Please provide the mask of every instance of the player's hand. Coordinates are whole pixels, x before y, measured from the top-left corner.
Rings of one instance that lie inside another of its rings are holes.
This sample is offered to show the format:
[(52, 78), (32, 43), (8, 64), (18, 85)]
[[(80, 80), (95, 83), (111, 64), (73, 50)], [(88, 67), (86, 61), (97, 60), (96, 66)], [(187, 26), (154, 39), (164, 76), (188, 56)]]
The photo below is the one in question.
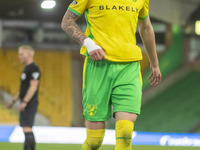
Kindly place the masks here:
[(99, 60), (105, 59), (105, 53), (103, 49), (97, 49), (95, 50), (94, 50), (90, 52), (89, 53), (90, 56), (92, 60), (96, 61)]
[(27, 105), (27, 103), (21, 102), (19, 108), (20, 111), (24, 111)]
[(150, 66), (152, 72), (151, 73), (149, 77), (149, 81), (150, 85), (155, 87), (156, 86), (161, 82), (161, 73), (159, 67), (154, 67)]
[(13, 101), (7, 104), (7, 109), (11, 109), (13, 107), (14, 103)]

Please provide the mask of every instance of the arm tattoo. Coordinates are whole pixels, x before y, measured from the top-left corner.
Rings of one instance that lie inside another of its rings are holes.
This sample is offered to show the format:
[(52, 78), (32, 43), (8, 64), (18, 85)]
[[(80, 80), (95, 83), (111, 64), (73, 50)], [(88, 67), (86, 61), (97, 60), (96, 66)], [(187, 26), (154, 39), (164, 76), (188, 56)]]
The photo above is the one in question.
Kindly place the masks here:
[(81, 44), (83, 44), (84, 39), (88, 38), (84, 35), (84, 34), (80, 29), (76, 23), (76, 21), (79, 17), (75, 14), (72, 12), (68, 10), (67, 11), (63, 18), (61, 26), (62, 26), (62, 28), (64, 31), (66, 33), (75, 40)]

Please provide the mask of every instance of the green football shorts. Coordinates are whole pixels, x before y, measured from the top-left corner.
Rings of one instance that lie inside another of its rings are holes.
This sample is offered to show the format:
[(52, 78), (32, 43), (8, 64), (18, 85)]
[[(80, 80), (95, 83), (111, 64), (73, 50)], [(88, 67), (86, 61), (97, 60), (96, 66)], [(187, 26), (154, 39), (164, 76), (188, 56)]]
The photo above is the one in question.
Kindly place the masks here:
[(86, 120), (93, 121), (106, 121), (110, 119), (112, 111), (112, 105), (113, 107), (113, 115), (116, 112), (128, 112), (138, 114), (140, 114), (141, 105), (142, 87), (142, 81), (140, 69), (140, 65), (139, 61), (129, 62), (113, 62), (105, 60), (98, 61), (94, 61), (90, 58), (86, 57), (85, 59), (83, 71), (83, 92), (82, 90), (83, 98), (83, 116)]

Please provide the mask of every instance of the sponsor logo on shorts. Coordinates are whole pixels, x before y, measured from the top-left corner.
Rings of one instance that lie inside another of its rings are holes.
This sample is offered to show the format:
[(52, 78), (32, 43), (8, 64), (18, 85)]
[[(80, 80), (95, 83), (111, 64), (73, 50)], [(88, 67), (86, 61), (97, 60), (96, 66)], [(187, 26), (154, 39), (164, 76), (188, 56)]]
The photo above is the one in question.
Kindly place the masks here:
[(90, 116), (94, 116), (96, 114), (97, 110), (97, 105), (95, 104), (88, 104), (87, 107), (87, 111)]

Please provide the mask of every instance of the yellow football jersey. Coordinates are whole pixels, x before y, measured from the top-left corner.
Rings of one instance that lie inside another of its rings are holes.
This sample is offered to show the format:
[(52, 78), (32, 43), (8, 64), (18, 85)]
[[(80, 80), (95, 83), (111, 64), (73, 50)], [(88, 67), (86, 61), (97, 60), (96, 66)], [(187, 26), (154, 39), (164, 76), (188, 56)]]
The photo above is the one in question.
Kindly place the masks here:
[[(144, 19), (148, 17), (149, 11), (149, 0), (75, 0), (69, 5), (68, 9), (80, 17), (85, 11), (85, 16), (87, 24), (85, 35), (92, 39), (93, 41), (104, 49), (106, 55), (106, 59), (110, 61), (121, 62), (136, 61), (142, 59), (142, 55), (141, 50), (136, 44), (136, 39), (135, 35), (138, 21), (138, 19)], [(87, 50), (83, 45), (81, 48), (81, 54), (88, 56)]]

